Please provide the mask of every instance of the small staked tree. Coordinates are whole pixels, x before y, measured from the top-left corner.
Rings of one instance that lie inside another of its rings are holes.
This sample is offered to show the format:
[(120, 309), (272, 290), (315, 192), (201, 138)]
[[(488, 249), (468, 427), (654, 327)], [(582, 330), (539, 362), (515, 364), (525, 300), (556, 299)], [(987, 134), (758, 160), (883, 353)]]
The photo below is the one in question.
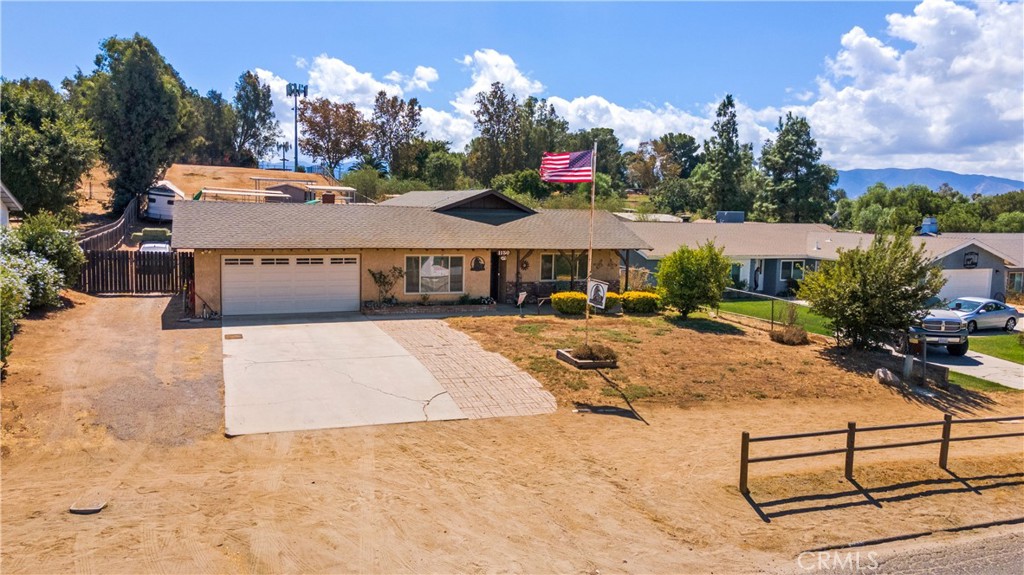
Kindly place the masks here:
[(702, 306), (713, 307), (719, 303), (725, 288), (730, 284), (731, 261), (723, 255), (724, 248), (717, 248), (711, 240), (704, 244), (696, 248), (683, 247), (661, 260), (657, 270), (657, 279), (658, 287), (663, 303), (676, 308), (684, 319)]
[(937, 294), (946, 282), (938, 266), (930, 264), (923, 245), (913, 248), (909, 230), (894, 236), (877, 235), (868, 249), (840, 250), (838, 261), (824, 262), (818, 271), (809, 273), (800, 284), (798, 295), (810, 303), (812, 312), (827, 318), (839, 344), (860, 348), (869, 348), (892, 342), (895, 335), (906, 333), (914, 316), (922, 313), (928, 300)]

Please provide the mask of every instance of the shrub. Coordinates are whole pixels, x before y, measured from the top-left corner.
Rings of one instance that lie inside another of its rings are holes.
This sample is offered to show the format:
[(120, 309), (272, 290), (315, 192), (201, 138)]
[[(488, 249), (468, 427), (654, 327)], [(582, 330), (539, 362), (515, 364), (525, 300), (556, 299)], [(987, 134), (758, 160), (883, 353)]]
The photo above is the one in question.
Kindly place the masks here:
[(802, 326), (796, 325), (785, 325), (779, 329), (772, 331), (769, 335), (771, 340), (780, 343), (787, 345), (805, 345), (809, 343), (808, 333)]
[(580, 344), (573, 348), (570, 352), (573, 358), (582, 360), (601, 361), (613, 361), (617, 360), (617, 353), (607, 346), (600, 344)]
[(10, 271), (27, 285), (29, 297), (26, 303), (27, 307), (34, 309), (43, 307), (60, 305), (60, 293), (64, 286), (64, 277), (62, 273), (45, 259), (36, 254), (30, 252), (18, 254), (6, 254), (0, 255), (0, 266)]
[(658, 288), (664, 304), (674, 306), (684, 318), (702, 306), (715, 307), (720, 301), (723, 293), (731, 281), (730, 277), (731, 263), (723, 254), (724, 248), (716, 248), (713, 241), (709, 241), (696, 248), (683, 247), (661, 260), (657, 273)]
[(403, 269), (397, 266), (393, 266), (390, 270), (367, 270), (378, 290), (378, 298), (377, 303), (382, 304), (387, 301), (392, 301), (394, 288), (398, 281), (404, 277), (405, 273)]
[(0, 362), (5, 362), (11, 350), (10, 344), (17, 322), (24, 314), (28, 306), (30, 295), (29, 288), (25, 280), (3, 262), (0, 266)]
[(874, 347), (890, 342), (892, 333), (906, 333), (914, 316), (927, 309), (928, 300), (937, 294), (945, 283), (941, 270), (932, 264), (921, 244), (916, 249), (908, 230), (896, 236), (877, 235), (867, 249), (838, 250), (838, 261), (824, 263), (818, 271), (807, 273), (800, 285), (799, 295), (810, 303), (812, 312), (828, 319), (839, 343), (859, 348)]
[(621, 296), (621, 303), (623, 311), (627, 313), (655, 313), (659, 308), (661, 304), (661, 298), (655, 293), (643, 291), (626, 291)]
[(610, 291), (606, 293), (606, 301), (605, 306), (603, 309), (592, 306), (592, 312), (607, 314), (613, 313), (614, 310), (618, 308), (621, 302), (621, 296), (617, 293)]
[(587, 297), (583, 292), (570, 291), (568, 292), (561, 292), (553, 294), (551, 300), (551, 304), (554, 309), (562, 314), (571, 315), (579, 315), (584, 313), (587, 302)]
[(79, 276), (85, 261), (84, 253), (77, 243), (73, 232), (69, 223), (48, 212), (41, 212), (25, 219), (15, 232), (23, 244), (25, 251), (32, 252), (44, 258), (61, 272), (68, 282), (75, 282)]

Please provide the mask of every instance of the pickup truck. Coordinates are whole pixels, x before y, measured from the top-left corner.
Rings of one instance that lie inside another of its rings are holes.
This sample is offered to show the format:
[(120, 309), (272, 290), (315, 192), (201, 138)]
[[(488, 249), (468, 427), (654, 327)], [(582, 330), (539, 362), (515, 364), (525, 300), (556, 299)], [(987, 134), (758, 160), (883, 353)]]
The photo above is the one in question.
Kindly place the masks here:
[(911, 350), (923, 344), (944, 345), (951, 356), (963, 356), (969, 349), (969, 335), (967, 323), (958, 315), (954, 312), (946, 309), (931, 309), (925, 317), (918, 321), (914, 321), (910, 329), (908, 340)]

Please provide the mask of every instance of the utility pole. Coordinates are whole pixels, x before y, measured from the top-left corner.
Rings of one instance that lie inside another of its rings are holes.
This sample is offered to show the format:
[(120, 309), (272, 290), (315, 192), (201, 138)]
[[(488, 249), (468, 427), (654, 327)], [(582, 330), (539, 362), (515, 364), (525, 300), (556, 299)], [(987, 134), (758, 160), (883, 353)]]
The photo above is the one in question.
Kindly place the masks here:
[(298, 110), (297, 101), (300, 94), (304, 97), (308, 97), (308, 85), (293, 83), (289, 83), (286, 88), (286, 96), (293, 96), (294, 128), (294, 151), (295, 151), (293, 168), (297, 171), (299, 166), (298, 159), (298, 145), (297, 141), (298, 135), (298, 129), (297, 112)]

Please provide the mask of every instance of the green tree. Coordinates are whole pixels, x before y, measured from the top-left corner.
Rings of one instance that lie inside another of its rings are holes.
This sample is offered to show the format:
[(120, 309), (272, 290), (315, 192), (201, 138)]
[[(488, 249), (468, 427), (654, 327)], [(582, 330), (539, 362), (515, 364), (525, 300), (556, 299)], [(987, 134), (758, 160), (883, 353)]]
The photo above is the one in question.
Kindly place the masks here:
[(725, 289), (730, 283), (731, 261), (723, 255), (724, 248), (716, 248), (711, 240), (696, 248), (691, 248), (684, 246), (661, 260), (656, 273), (659, 292), (664, 304), (674, 306), (685, 319), (702, 306), (713, 307), (719, 303)]
[(700, 147), (693, 136), (683, 133), (667, 133), (658, 140), (677, 168), (679, 173), (665, 174), (681, 178), (689, 178), (696, 167), (703, 160), (699, 151)]
[(539, 100), (531, 95), (519, 106), (518, 121), (519, 125), (520, 149), (519, 154), (520, 162), (516, 169), (538, 169), (544, 152), (548, 152), (560, 149), (568, 132), (568, 123), (558, 116), (553, 106), (543, 99)]
[(237, 165), (255, 166), (274, 149), (278, 139), (281, 135), (278, 122), (273, 111), (273, 103), (269, 85), (262, 83), (257, 75), (250, 71), (245, 71), (238, 79), (235, 85), (236, 92), (233, 104), (236, 120), (234, 135), (234, 146)]
[[(596, 198), (611, 198), (620, 196), (613, 186), (612, 178), (607, 174), (598, 172), (595, 176), (596, 187), (594, 193)], [(589, 200), (592, 189), (592, 183), (578, 183), (575, 187), (575, 194), (585, 196), (589, 205)]]
[(443, 151), (437, 151), (428, 156), (425, 164), (424, 175), (431, 188), (437, 190), (457, 190), (458, 180), (462, 172), (462, 155)]
[[(396, 96), (390, 97), (382, 90), (376, 96), (370, 127), (371, 150), (387, 167), (388, 172), (392, 174), (401, 173), (403, 162), (413, 160), (414, 150), (409, 147), (413, 141), (424, 136), (421, 127), (421, 107), (416, 97), (406, 101)], [(404, 153), (407, 149), (411, 153), (409, 157)]]
[(982, 222), (979, 212), (979, 208), (975, 203), (955, 203), (937, 217), (939, 230), (943, 232), (977, 232), (981, 230)]
[(795, 117), (790, 111), (784, 119), (780, 118), (775, 140), (766, 142), (762, 149), (760, 164), (767, 180), (761, 203), (767, 206), (768, 220), (791, 223), (812, 222), (821, 222), (832, 212), (836, 199), (830, 188), (838, 181), (838, 171), (820, 161), (822, 153), (811, 133), (810, 125), (804, 117)]
[(937, 294), (946, 282), (940, 268), (929, 263), (923, 244), (914, 250), (908, 229), (896, 235), (877, 234), (868, 249), (839, 250), (838, 261), (822, 263), (818, 271), (808, 273), (800, 284), (798, 296), (810, 303), (812, 312), (828, 319), (839, 343), (859, 348), (873, 347), (892, 342), (895, 335), (907, 333), (914, 317), (927, 308), (926, 301)]
[(550, 196), (551, 192), (551, 186), (541, 180), (538, 170), (526, 169), (510, 174), (505, 174), (495, 177), (492, 181), (491, 188), (503, 193), (520, 194), (526, 195), (539, 200)]
[(349, 171), (340, 180), (342, 184), (356, 189), (358, 194), (363, 197), (375, 202), (383, 199), (383, 193), (382, 186), (383, 180), (379, 171), (371, 167)]
[[(612, 187), (617, 192), (623, 191), (626, 186), (627, 170), (622, 151), (622, 145), (612, 129), (599, 127), (586, 130), (580, 130), (566, 136), (565, 150), (574, 151), (592, 150), (597, 143), (597, 151), (596, 172), (610, 175)], [(539, 169), (539, 164), (535, 167)]]
[(194, 107), (197, 118), (195, 134), (186, 153), (181, 156), (183, 161), (205, 165), (227, 165), (231, 163), (234, 150), (234, 135), (236, 123), (235, 110), (219, 91), (210, 90), (205, 97), (196, 97)]
[(299, 120), (303, 135), (299, 140), (299, 150), (319, 161), (333, 174), (345, 160), (361, 155), (369, 150), (366, 143), (370, 125), (353, 103), (335, 103), (325, 98), (310, 99), (299, 102)]
[(19, 200), (27, 214), (33, 214), (45, 210), (61, 213), (71, 210), (77, 201), (75, 190), (83, 174), (91, 168), (97, 158), (99, 146), (87, 121), (44, 80), (24, 79), (14, 82), (2, 80), (0, 106), (3, 124), (0, 128), (0, 163), (5, 184)]
[(708, 214), (721, 210), (750, 211), (754, 199), (744, 192), (743, 179), (746, 172), (752, 169), (744, 154), (744, 147), (739, 143), (738, 128), (734, 101), (731, 94), (725, 97), (718, 107), (713, 128), (714, 135), (704, 143), (704, 161), (695, 168), (690, 179), (695, 191), (701, 194), (705, 199), (705, 209)]
[[(402, 161), (390, 171), (391, 176), (401, 179), (427, 179), (427, 159), (436, 152), (451, 153), (450, 142), (442, 140), (426, 140), (422, 138), (414, 138), (412, 142), (402, 146), (399, 152)], [(462, 168), (463, 154), (456, 154), (459, 156), (460, 172)]]
[(651, 191), (650, 198), (654, 208), (657, 212), (670, 214), (693, 213), (701, 209), (703, 205), (703, 199), (694, 194), (690, 184), (687, 180), (679, 178), (670, 178), (660, 183)]
[(1017, 211), (1013, 212), (1008, 212), (1000, 214), (992, 221), (983, 223), (982, 231), (986, 232), (1005, 233), (1024, 233), (1024, 211)]
[(519, 110), (520, 106), (514, 94), (508, 93), (500, 82), (494, 82), (489, 92), (482, 92), (476, 96), (476, 107), (472, 112), (475, 119), (475, 126), (481, 135), (471, 141), (467, 161), (467, 169), (472, 176), (489, 185), (492, 178), (502, 173), (512, 172), (521, 163)]
[(156, 178), (187, 145), (190, 139), (190, 112), (187, 100), (187, 89), (176, 71), (167, 62), (149, 39), (137, 34), (129, 39), (109, 38), (101, 44), (101, 51), (95, 59), (96, 69), (90, 77), (77, 75), (75, 80), (65, 83), (73, 101), (83, 105), (102, 139), (101, 153), (113, 176), (111, 183), (114, 193), (112, 210), (118, 214), (137, 195), (147, 190)]

